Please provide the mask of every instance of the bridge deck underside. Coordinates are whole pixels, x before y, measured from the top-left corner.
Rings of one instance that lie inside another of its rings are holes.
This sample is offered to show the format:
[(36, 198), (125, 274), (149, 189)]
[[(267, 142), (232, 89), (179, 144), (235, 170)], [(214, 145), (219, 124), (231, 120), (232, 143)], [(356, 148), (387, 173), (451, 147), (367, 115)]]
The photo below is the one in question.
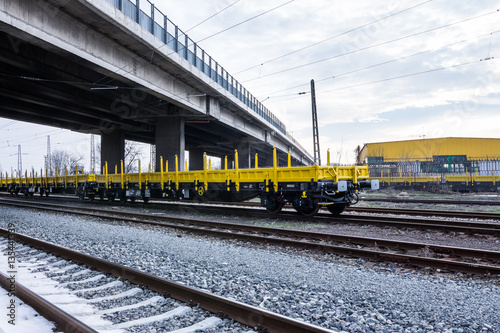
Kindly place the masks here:
[[(0, 31), (0, 97), (2, 101), (0, 105), (0, 117), (57, 127), (79, 132), (99, 134), (116, 129), (122, 129), (126, 139), (146, 143), (155, 144), (155, 122), (158, 116), (181, 117), (185, 120), (186, 149), (195, 148), (203, 148), (207, 153), (218, 156), (232, 155), (235, 142), (253, 141), (207, 116), (193, 115), (158, 97), (145, 91), (131, 82), (117, 79), (100, 72), (92, 65), (70, 55), (55, 54), (35, 44), (22, 42), (15, 36)], [(120, 89), (94, 89), (96, 83), (112, 87), (116, 86)], [(260, 147), (257, 143), (254, 148), (260, 151), (268, 150), (268, 147)]]

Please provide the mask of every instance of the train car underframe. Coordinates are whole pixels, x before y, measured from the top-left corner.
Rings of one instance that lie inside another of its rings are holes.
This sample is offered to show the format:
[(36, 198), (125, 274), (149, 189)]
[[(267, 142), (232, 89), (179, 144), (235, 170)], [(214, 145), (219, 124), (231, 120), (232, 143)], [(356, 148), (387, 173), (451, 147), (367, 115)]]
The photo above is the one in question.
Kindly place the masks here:
[(312, 181), (307, 183), (296, 182), (292, 183), (280, 183), (276, 192), (272, 182), (264, 183), (246, 183), (241, 185), (240, 191), (236, 191), (235, 183), (210, 183), (205, 191), (203, 184), (181, 184), (178, 189), (171, 185), (162, 189), (159, 183), (144, 183), (140, 185), (136, 183), (125, 183), (125, 189), (120, 188), (120, 184), (110, 184), (107, 189), (102, 183), (88, 182), (76, 189), (76, 194), (81, 200), (88, 199), (92, 201), (97, 197), (101, 200), (107, 200), (111, 202), (118, 200), (125, 202), (129, 199), (132, 203), (141, 200), (146, 203), (151, 199), (181, 200), (231, 202), (240, 202), (259, 197), (262, 206), (271, 214), (278, 214), (287, 204), (305, 216), (314, 216), (323, 205), (334, 215), (338, 216), (348, 207), (357, 203), (359, 199), (357, 192), (364, 188), (377, 189), (376, 182), (361, 181), (356, 184), (343, 180), (336, 183), (331, 181), (322, 181), (316, 182)]

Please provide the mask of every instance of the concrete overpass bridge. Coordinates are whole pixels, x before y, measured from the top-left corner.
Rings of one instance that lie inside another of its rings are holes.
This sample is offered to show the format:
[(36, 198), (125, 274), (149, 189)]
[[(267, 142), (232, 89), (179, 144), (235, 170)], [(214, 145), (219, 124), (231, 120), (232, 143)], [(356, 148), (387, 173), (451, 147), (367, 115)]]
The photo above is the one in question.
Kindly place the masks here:
[(259, 165), (272, 165), (272, 147), (276, 145), (282, 164), (286, 162), (286, 152), (291, 151), (293, 165), (312, 164), (313, 160), (309, 153), (287, 134), (285, 125), (244, 88), (241, 84), (147, 0), (0, 0), (0, 117), (59, 127), (74, 131), (101, 135), (101, 160), (116, 165), (124, 156), (124, 139), (156, 145), (157, 167), (160, 156), (173, 162), (175, 154), (183, 162), (185, 149), (190, 152), (190, 169), (202, 169), (202, 152), (215, 156), (233, 156), (234, 149), (238, 149), (241, 168), (252, 164), (255, 153), (259, 153)]

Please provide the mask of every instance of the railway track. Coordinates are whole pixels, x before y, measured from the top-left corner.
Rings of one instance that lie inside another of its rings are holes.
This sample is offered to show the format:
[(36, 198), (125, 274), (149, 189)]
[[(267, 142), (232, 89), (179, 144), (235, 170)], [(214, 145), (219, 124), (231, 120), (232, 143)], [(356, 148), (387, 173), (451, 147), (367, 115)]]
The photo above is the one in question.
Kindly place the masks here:
[[(17, 274), (35, 288), (30, 290), (16, 282), (16, 295), (48, 319), (57, 323), (58, 329), (67, 332), (89, 332), (104, 331), (117, 332), (121, 330), (160, 321), (169, 320), (168, 325), (176, 325), (172, 332), (183, 333), (224, 325), (222, 318), (229, 318), (248, 326), (240, 329), (246, 331), (252, 327), (260, 332), (332, 332), (332, 331), (239, 302), (228, 299), (139, 271), (17, 233), (13, 234), (5, 229), (0, 229), (0, 236), (14, 238), (24, 246), (16, 246)], [(141, 312), (139, 318), (133, 314), (138, 308), (152, 306), (150, 310)], [(7, 249), (7, 238), (0, 241), (0, 248)], [(2, 276), (0, 280), (6, 286), (10, 285), (9, 280)], [(183, 329), (183, 316), (188, 314), (187, 324)], [(30, 281), (29, 276), (36, 274), (38, 278)], [(132, 317), (132, 320), (121, 320), (122, 317)], [(127, 315), (113, 316), (124, 311)], [(123, 298), (126, 303), (114, 302)], [(206, 315), (203, 310), (209, 311), (212, 315)], [(192, 323), (194, 317), (200, 321)]]
[[(253, 208), (250, 210), (246, 210), (244, 214), (251, 214), (254, 216), (265, 216), (269, 218), (284, 216), (297, 220), (311, 220), (311, 217), (297, 216), (294, 210), (285, 210), (276, 215), (271, 215), (261, 207), (260, 203), (252, 202), (203, 202), (185, 201), (181, 203), (173, 201), (150, 201), (147, 205), (147, 207), (162, 209), (185, 209), (194, 208), (201, 211), (208, 212), (214, 212), (224, 209), (224, 213), (231, 213), (240, 214), (246, 208)], [(346, 208), (346, 211), (376, 214), (405, 215), (417, 216), (459, 218), (477, 220), (500, 220), (500, 213), (471, 212), (465, 211), (436, 210), (420, 209), (389, 208), (369, 207), (353, 207)], [(48, 197), (36, 198), (35, 200), (51, 201), (63, 199), (70, 201), (78, 201), (79, 199), (74, 196), (52, 196)], [(338, 221), (339, 217), (335, 217), (328, 213), (320, 211), (314, 218), (329, 219), (333, 221)], [(102, 204), (109, 207), (108, 202), (96, 200), (93, 204)], [(130, 203), (114, 202), (114, 206), (128, 205)], [(4, 195), (0, 194), (0, 198), (15, 198), (9, 195)], [(478, 202), (481, 206), (488, 203), (484, 201), (469, 201), (472, 202)], [(425, 200), (417, 200), (417, 202), (425, 201), (432, 204), (435, 201)], [(367, 201), (383, 201), (382, 199), (371, 200), (361, 199)], [(26, 199), (26, 197), (14, 197), (18, 200)], [(135, 203), (135, 205), (141, 205), (140, 201)], [(347, 215), (341, 215), (340, 218), (344, 218)], [(449, 201), (454, 202), (462, 203), (462, 201)], [(429, 219), (421, 219), (424, 221)]]
[[(453, 232), (469, 234), (477, 234), (497, 236), (500, 235), (500, 223), (485, 223), (470, 221), (459, 221), (452, 219), (438, 219), (407, 217), (368, 215), (370, 216), (344, 214), (340, 217), (332, 217), (330, 213), (317, 214), (314, 218), (301, 216), (294, 211), (283, 211), (278, 215), (271, 215), (266, 211), (254, 209), (246, 207), (225, 207), (216, 205), (184, 204), (173, 203), (165, 204), (154, 204), (147, 204), (151, 208), (185, 211), (192, 209), (201, 212), (216, 214), (243, 216), (250, 216), (258, 218), (275, 219), (285, 219), (289, 221), (304, 222), (344, 223), (348, 224), (382, 226), (400, 228), (411, 228), (425, 230), (437, 230), (447, 232)], [(397, 213), (393, 213), (394, 209), (376, 210), (377, 214), (385, 214), (398, 215)], [(481, 217), (492, 220), (495, 218), (495, 214), (486, 214)], [(0, 199), (0, 203), (5, 202), (17, 203), (19, 200)], [(439, 217), (439, 211), (428, 211), (429, 215)], [(461, 218), (472, 218), (475, 214), (467, 214), (459, 216)], [(372, 209), (360, 209), (359, 212), (373, 213)], [(403, 215), (412, 215), (412, 210), (407, 214), (405, 214), (406, 210), (402, 211), (398, 210), (399, 214)], [(454, 216), (444, 213), (442, 217), (450, 218)], [(48, 206), (53, 205), (44, 203), (43, 206)], [(31, 200), (27, 202), (37, 204)], [(414, 215), (420, 215), (416, 211)]]
[[(216, 236), (222, 238), (249, 241), (259, 244), (263, 243), (319, 251), (352, 257), (387, 262), (399, 263), (419, 267), (432, 267), (443, 270), (480, 274), (500, 274), (500, 252), (429, 244), (350, 236), (274, 228), (262, 227), (251, 225), (168, 217), (163, 217), (156, 215), (122, 212), (92, 208), (80, 207), (63, 207), (55, 205), (31, 206), (25, 203), (13, 202), (7, 202), (14, 206), (47, 210), (56, 212), (83, 215), (102, 219), (167, 227), (194, 233)], [(1, 203), (8, 203), (3, 199)]]

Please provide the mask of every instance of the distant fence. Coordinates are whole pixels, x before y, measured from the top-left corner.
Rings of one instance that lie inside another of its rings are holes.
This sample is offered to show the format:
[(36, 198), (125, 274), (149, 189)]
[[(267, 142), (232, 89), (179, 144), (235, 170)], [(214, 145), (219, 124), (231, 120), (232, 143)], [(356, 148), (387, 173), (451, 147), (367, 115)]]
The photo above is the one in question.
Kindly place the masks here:
[(465, 160), (458, 163), (444, 163), (437, 161), (413, 161), (387, 162), (368, 164), (371, 177), (425, 177), (445, 175), (458, 175), (475, 174), (479, 176), (487, 176), (500, 175), (500, 160), (496, 159), (489, 159)]

